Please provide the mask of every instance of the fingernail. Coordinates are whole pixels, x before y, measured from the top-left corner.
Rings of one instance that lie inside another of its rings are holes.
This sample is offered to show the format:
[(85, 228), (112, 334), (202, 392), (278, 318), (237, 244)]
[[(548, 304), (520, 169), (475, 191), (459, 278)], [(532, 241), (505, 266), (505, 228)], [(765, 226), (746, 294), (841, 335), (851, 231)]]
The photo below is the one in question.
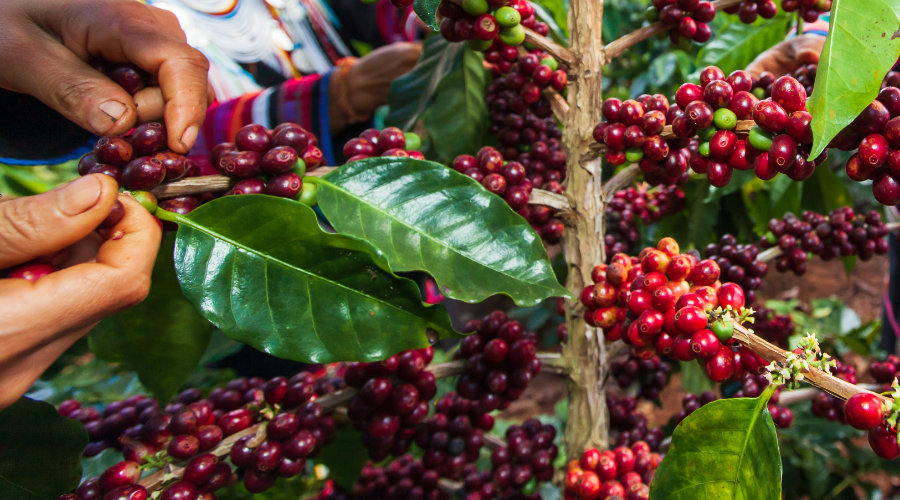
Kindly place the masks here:
[(74, 216), (82, 213), (95, 206), (100, 197), (103, 187), (100, 181), (94, 176), (87, 176), (81, 178), (66, 185), (57, 191), (57, 206), (62, 213), (68, 216)]
[(89, 123), (96, 132), (104, 132), (110, 129), (111, 126), (126, 113), (127, 109), (125, 105), (117, 101), (111, 100), (100, 104), (97, 109), (93, 112), (89, 118)]
[(192, 125), (185, 130), (180, 140), (181, 144), (185, 146), (185, 148), (190, 149), (194, 144), (197, 138), (199, 128), (195, 125)]

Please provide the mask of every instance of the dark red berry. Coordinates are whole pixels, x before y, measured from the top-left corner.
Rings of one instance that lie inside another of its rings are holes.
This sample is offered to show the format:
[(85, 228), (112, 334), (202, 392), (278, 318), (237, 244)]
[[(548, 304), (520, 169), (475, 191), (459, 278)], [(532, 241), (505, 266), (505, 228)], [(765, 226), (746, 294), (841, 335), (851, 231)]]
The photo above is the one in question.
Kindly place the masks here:
[(149, 157), (144, 156), (131, 160), (125, 167), (122, 172), (122, 181), (125, 187), (132, 190), (149, 191), (161, 184), (166, 176), (166, 169), (159, 160)]

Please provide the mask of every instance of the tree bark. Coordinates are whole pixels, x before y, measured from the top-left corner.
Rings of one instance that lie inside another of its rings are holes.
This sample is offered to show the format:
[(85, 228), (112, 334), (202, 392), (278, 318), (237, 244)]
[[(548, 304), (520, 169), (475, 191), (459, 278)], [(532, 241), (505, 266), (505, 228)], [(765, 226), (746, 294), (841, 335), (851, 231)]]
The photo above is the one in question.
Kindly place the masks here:
[(567, 287), (575, 297), (567, 303), (568, 342), (562, 350), (569, 369), (569, 407), (565, 438), (568, 458), (576, 458), (588, 447), (606, 448), (608, 444), (608, 416), (605, 400), (605, 387), (607, 376), (606, 350), (602, 331), (587, 324), (583, 317), (584, 308), (578, 299), (584, 286), (593, 283), (590, 276), (593, 266), (604, 262), (604, 203), (601, 176), (601, 160), (591, 153), (592, 130), (601, 117), (602, 93), (602, 70), (605, 60), (601, 35), (603, 8), (603, 0), (571, 0), (569, 15), (570, 47), (573, 57), (569, 72), (568, 111), (566, 116), (564, 142), (567, 152), (567, 195), (573, 209), (568, 219), (564, 243), (568, 268)]

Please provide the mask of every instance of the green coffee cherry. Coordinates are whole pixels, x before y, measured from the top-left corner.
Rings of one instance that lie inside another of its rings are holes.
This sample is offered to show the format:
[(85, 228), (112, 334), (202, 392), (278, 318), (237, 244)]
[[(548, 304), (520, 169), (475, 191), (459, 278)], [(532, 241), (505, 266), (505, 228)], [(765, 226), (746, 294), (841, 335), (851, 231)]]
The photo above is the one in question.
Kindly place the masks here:
[(643, 158), (644, 154), (643, 150), (639, 148), (626, 149), (625, 154), (626, 160), (630, 163), (637, 163)]
[(709, 141), (717, 131), (716, 127), (711, 126), (704, 129), (698, 130), (697, 134), (700, 139), (704, 141)]
[(719, 340), (721, 342), (725, 342), (732, 338), (734, 329), (734, 325), (732, 321), (728, 320), (717, 320), (712, 325), (712, 330)]
[(719, 108), (714, 113), (714, 123), (717, 128), (723, 130), (732, 130), (735, 128), (737, 121), (737, 116), (734, 112), (727, 108)]
[(541, 59), (540, 64), (550, 67), (551, 70), (556, 71), (558, 68), (558, 63), (555, 58), (551, 56), (548, 56)]
[(421, 139), (416, 133), (410, 132), (405, 132), (405, 149), (408, 151), (418, 150), (421, 146)]
[(525, 38), (525, 29), (520, 25), (507, 28), (501, 28), (499, 35), (500, 41), (507, 45), (516, 46), (523, 44)]
[(304, 182), (300, 192), (296, 199), (298, 201), (311, 207), (317, 206), (317, 185), (311, 182)]
[(471, 15), (477, 16), (488, 12), (489, 6), (487, 0), (462, 0), (462, 7), (465, 12)]
[(704, 141), (699, 144), (698, 149), (699, 154), (705, 157), (709, 157), (710, 155), (710, 145), (708, 141)]
[(306, 172), (306, 165), (304, 161), (299, 157), (296, 162), (292, 168), (291, 171), (297, 174), (298, 176), (303, 177)]
[(494, 16), (498, 24), (501, 28), (508, 28), (520, 24), (521, 20), (521, 14), (515, 9), (508, 6), (504, 6), (499, 8), (494, 12)]
[(748, 134), (748, 141), (752, 147), (760, 151), (768, 151), (772, 144), (772, 135), (759, 127), (753, 127)]

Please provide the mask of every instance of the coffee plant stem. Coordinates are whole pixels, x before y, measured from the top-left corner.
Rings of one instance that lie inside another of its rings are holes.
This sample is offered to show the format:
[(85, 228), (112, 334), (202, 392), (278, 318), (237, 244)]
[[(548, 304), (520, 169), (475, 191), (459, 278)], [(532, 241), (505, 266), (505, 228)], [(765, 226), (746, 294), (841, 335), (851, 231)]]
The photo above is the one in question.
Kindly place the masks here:
[(529, 28), (525, 28), (526, 40), (529, 43), (553, 56), (559, 62), (569, 66), (571, 65), (574, 58), (573, 54), (569, 49), (558, 44), (549, 38), (543, 36)]

